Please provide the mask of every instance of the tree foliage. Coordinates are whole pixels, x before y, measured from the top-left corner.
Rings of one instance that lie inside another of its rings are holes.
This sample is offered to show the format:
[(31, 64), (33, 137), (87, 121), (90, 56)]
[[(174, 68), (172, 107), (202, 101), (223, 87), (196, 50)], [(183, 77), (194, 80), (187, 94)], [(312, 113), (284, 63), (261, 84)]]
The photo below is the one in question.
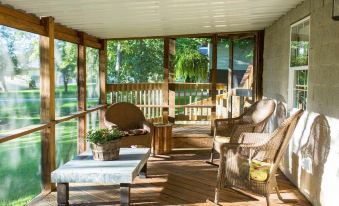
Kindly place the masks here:
[(99, 50), (97, 49), (91, 48), (87, 48), (86, 51), (86, 66), (87, 71), (86, 76), (87, 82), (96, 83), (99, 77)]
[(68, 92), (68, 84), (71, 79), (76, 78), (77, 64), (77, 46), (74, 44), (68, 42), (57, 40), (55, 46), (56, 46), (56, 50), (55, 54), (56, 58), (56, 69), (62, 74), (64, 89), (65, 92)]
[(161, 82), (163, 79), (163, 41), (159, 39), (143, 39), (139, 40), (110, 41), (108, 41), (108, 72), (109, 82), (120, 83), (127, 83), (150, 82)]
[(208, 39), (202, 38), (181, 38), (176, 40), (176, 44), (175, 67), (175, 75), (177, 80), (182, 80), (186, 82), (204, 82), (208, 81), (208, 70), (209, 60), (208, 55), (203, 54), (199, 51), (199, 47), (204, 46), (208, 46)]
[(290, 64), (291, 67), (304, 66), (308, 64), (308, 58), (309, 42), (307, 41), (292, 41), (291, 44), (291, 59)]
[[(38, 61), (39, 45), (38, 36), (34, 34), (14, 29), (4, 26), (0, 26), (0, 82), (4, 90), (6, 90), (5, 76), (12, 76), (26, 73), (25, 74), (29, 73), (32, 68)], [(35, 85), (31, 82), (28, 82), (29, 85)]]
[[(142, 39), (140, 40), (108, 41), (108, 74), (109, 82), (121, 83), (154, 82), (159, 82), (163, 81), (163, 39)], [(196, 81), (206, 81), (208, 77), (208, 56), (200, 53), (199, 50), (199, 46), (208, 46), (208, 39), (200, 38), (182, 38), (177, 39), (176, 50), (176, 54), (174, 58), (174, 61), (177, 79), (183, 81), (195, 82)]]

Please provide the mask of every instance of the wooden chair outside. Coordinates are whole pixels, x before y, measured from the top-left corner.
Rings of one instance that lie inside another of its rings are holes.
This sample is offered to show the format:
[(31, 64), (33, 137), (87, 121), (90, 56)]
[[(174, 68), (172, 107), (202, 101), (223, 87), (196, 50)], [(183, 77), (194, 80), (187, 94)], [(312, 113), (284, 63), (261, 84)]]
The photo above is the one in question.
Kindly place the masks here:
[(127, 136), (122, 138), (121, 143), (121, 147), (130, 147), (133, 145), (139, 145), (151, 148), (152, 137), (153, 129), (153, 124), (147, 121), (146, 120), (142, 112), (138, 107), (133, 104), (125, 102), (121, 102), (112, 105), (108, 108), (105, 114), (105, 123), (106, 127), (117, 127), (122, 130), (125, 131), (137, 129), (142, 129), (147, 130), (147, 134), (139, 135)]
[[(215, 192), (214, 204), (218, 204), (219, 200), (220, 190), (225, 187), (241, 189), (266, 197), (267, 205), (270, 206), (270, 193), (276, 190), (279, 199), (283, 200), (279, 192), (276, 178), (276, 174), (281, 160), (286, 150), (288, 145), (299, 119), (304, 112), (300, 110), (283, 122), (280, 127), (276, 129), (273, 133), (243, 133), (240, 138), (243, 143), (233, 143), (223, 144), (221, 147), (221, 156), (217, 179), (217, 186)], [(253, 180), (250, 173), (250, 167), (253, 160), (269, 163), (267, 179), (263, 181)]]
[(270, 99), (265, 99), (256, 102), (250, 107), (240, 116), (236, 118), (218, 119), (215, 120), (214, 136), (212, 148), (211, 150), (210, 161), (206, 162), (215, 165), (213, 162), (214, 158), (216, 152), (220, 153), (220, 148), (221, 144), (228, 143), (237, 143), (239, 138), (242, 133), (249, 133), (253, 132), (257, 133), (261, 133), (265, 128), (269, 119), (275, 110), (276, 104), (274, 100)]

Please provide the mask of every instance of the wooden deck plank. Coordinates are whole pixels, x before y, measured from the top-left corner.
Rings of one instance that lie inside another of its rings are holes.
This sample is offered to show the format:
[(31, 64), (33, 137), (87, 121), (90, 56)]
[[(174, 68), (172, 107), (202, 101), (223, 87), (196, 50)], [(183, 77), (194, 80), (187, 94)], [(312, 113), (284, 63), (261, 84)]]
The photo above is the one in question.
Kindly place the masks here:
[[(214, 188), (216, 180), (217, 168), (203, 162), (209, 158), (208, 150), (178, 150), (171, 154), (172, 158), (168, 159), (157, 157), (151, 157), (148, 163), (148, 169), (149, 175), (147, 179), (136, 178), (135, 182), (132, 186), (131, 191), (131, 197), (132, 205), (208, 205), (206, 199), (212, 199), (214, 195)], [(78, 206), (89, 205), (89, 206), (98, 205), (119, 205), (119, 187), (110, 185), (80, 184), (70, 184), (70, 204)], [(255, 198), (247, 196), (231, 189), (224, 189), (221, 194), (221, 205), (230, 206), (266, 205), (265, 198), (255, 196)], [(271, 195), (272, 203), (284, 206), (291, 205), (311, 205), (301, 194), (282, 174), (279, 174), (278, 181), (283, 197), (289, 199), (294, 199), (298, 203), (285, 203), (278, 200), (276, 193)], [(56, 193), (53, 192), (33, 205), (56, 205)]]

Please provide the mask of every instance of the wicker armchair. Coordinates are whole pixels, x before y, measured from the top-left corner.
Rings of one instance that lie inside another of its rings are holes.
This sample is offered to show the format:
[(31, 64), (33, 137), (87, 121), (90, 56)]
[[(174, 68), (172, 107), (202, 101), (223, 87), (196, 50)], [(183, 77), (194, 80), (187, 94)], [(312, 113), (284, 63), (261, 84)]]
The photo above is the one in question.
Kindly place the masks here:
[[(297, 123), (303, 112), (304, 111), (300, 110), (283, 122), (280, 127), (276, 129), (273, 133), (268, 134), (266, 133), (245, 133), (241, 135), (239, 143), (235, 143), (223, 144), (221, 147), (221, 156), (217, 179), (217, 187), (216, 187), (214, 203), (218, 205), (220, 190), (224, 187), (232, 187), (240, 189), (244, 189), (250, 192), (266, 197), (267, 205), (270, 206), (270, 201), (269, 197), (271, 192), (275, 189), (280, 200), (282, 200), (282, 197), (279, 192), (276, 179), (276, 174), (279, 164), (288, 145)], [(250, 172), (251, 162), (254, 161), (260, 161), (268, 163), (267, 174), (266, 180), (260, 181), (254, 180)]]
[(241, 134), (246, 132), (251, 133), (251, 132), (262, 133), (269, 119), (273, 113), (275, 109), (276, 105), (274, 100), (270, 99), (265, 99), (256, 102), (250, 107), (240, 116), (236, 118), (216, 119), (215, 122), (213, 145), (211, 150), (210, 161), (206, 162), (215, 165), (213, 162), (215, 153), (216, 152), (220, 153), (220, 145), (224, 143), (236, 143)]
[(121, 147), (130, 147), (133, 145), (139, 145), (151, 148), (152, 135), (153, 131), (153, 124), (146, 121), (146, 120), (142, 112), (138, 107), (133, 104), (125, 102), (120, 102), (122, 103), (117, 103), (110, 106), (107, 110), (105, 114), (105, 123), (106, 127), (117, 127), (122, 130), (125, 131), (136, 129), (143, 129), (147, 130), (147, 134), (139, 135), (127, 136), (122, 138), (121, 143)]

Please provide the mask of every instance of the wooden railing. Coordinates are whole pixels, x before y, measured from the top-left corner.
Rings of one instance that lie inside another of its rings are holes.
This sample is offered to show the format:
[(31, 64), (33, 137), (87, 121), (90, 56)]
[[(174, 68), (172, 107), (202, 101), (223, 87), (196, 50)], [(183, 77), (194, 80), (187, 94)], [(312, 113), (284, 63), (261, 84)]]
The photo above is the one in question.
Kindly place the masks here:
[[(170, 107), (166, 104), (163, 104), (163, 83), (130, 83), (126, 84), (107, 84), (107, 92), (109, 93), (110, 103), (125, 102), (129, 102), (138, 106), (143, 112), (146, 118), (153, 121), (161, 121), (163, 108)], [(211, 93), (212, 84), (208, 83), (170, 83), (169, 86), (170, 90), (175, 93), (174, 107), (175, 113), (175, 121), (207, 121), (211, 119), (211, 109), (214, 105), (212, 104)], [(216, 111), (218, 117), (224, 117), (227, 113), (227, 86), (224, 84), (217, 84)]]
[[(211, 109), (214, 105), (212, 102), (211, 92), (212, 86), (210, 83), (174, 83), (175, 93), (176, 93), (175, 102), (175, 120), (184, 121), (209, 121), (211, 118)], [(217, 117), (222, 117), (226, 114), (227, 104), (227, 86), (224, 84), (217, 84), (216, 91), (217, 89), (216, 104), (216, 112)]]
[(107, 84), (107, 90), (109, 94), (110, 102), (112, 104), (119, 102), (129, 102), (134, 104), (138, 106), (143, 112), (146, 118), (154, 122), (161, 121), (162, 113), (164, 107), (168, 106), (161, 103), (163, 102), (162, 83), (127, 83), (125, 84)]

